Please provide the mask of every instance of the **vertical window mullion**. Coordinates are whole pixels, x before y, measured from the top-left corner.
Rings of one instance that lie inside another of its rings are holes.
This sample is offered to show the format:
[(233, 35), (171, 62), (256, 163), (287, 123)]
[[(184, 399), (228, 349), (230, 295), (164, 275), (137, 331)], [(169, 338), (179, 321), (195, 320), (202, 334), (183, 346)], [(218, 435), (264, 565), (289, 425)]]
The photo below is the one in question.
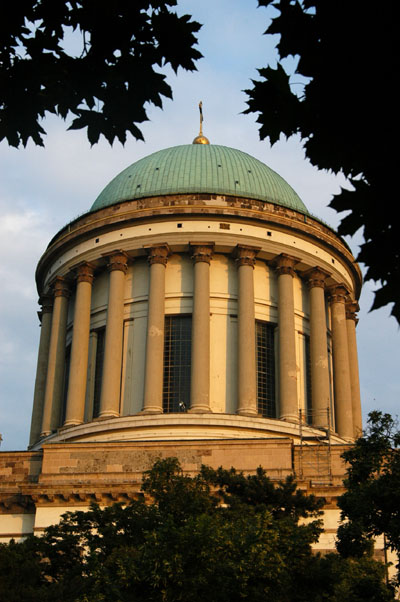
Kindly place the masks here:
[(101, 387), (103, 367), (104, 351), (105, 331), (104, 327), (97, 331), (97, 345), (96, 349), (95, 372), (95, 378), (93, 400), (93, 418), (98, 417), (100, 412), (100, 405)]
[(163, 403), (164, 412), (178, 412), (183, 411), (189, 408), (190, 400), (191, 345), (191, 316), (186, 316), (166, 316), (165, 325), (164, 364)]
[(275, 361), (274, 338), (274, 330), (275, 326), (266, 322), (256, 321), (256, 355), (257, 377), (257, 405), (259, 413), (266, 417), (275, 418), (276, 414), (275, 383)]

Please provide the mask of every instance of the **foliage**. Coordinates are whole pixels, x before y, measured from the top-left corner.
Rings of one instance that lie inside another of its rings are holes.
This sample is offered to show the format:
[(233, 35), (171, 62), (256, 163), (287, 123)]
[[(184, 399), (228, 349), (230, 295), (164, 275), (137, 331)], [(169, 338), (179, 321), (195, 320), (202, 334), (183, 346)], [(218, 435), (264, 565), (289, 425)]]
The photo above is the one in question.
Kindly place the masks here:
[[(389, 138), (396, 139), (399, 133), (396, 85), (397, 71), (394, 58), (397, 54), (397, 19), (395, 3), (388, 0), (377, 3), (372, 1), (339, 3), (335, 0), (259, 0), (259, 6), (274, 6), (279, 12), (265, 33), (280, 36), (277, 48), (281, 60), (275, 69), (269, 66), (258, 70), (262, 79), (253, 82), (253, 88), (246, 91), (249, 97), (247, 113), (257, 112), (261, 139), (269, 138), (272, 144), (283, 134), (288, 137), (297, 134), (303, 141), (306, 155), (313, 165), (336, 173), (343, 172), (353, 186), (351, 190), (343, 189), (330, 203), (338, 212), (349, 211), (339, 226), (339, 234), (352, 235), (362, 227), (364, 240), (358, 259), (368, 267), (365, 278), (381, 282), (381, 287), (376, 291), (373, 309), (394, 301), (392, 313), (400, 322), (399, 278), (400, 274), (400, 225), (395, 215), (394, 195), (397, 188), (396, 154)], [(298, 59), (295, 74), (291, 79), (281, 63), (291, 55)]]
[(229, 507), (239, 511), (249, 506), (257, 511), (269, 511), (274, 519), (278, 519), (288, 517), (296, 521), (303, 518), (320, 516), (325, 501), (321, 498), (317, 498), (313, 495), (306, 496), (302, 491), (296, 488), (296, 484), (293, 476), (288, 476), (285, 481), (275, 484), (267, 477), (265, 472), (261, 467), (257, 469), (256, 475), (245, 476), (232, 468), (228, 470), (220, 468), (216, 471), (203, 467), (202, 474), (216, 486), (220, 487), (219, 494)]
[[(382, 566), (370, 559), (348, 560), (333, 554), (322, 557), (311, 552), (311, 544), (319, 538), (321, 527), (317, 518), (320, 513), (321, 502), (296, 490), (292, 478), (274, 487), (261, 468), (255, 475), (246, 476), (233, 470), (215, 470), (205, 467), (194, 478), (183, 474), (178, 461), (173, 458), (159, 461), (144, 476), (142, 494), (128, 506), (117, 504), (102, 510), (95, 504), (86, 512), (66, 513), (59, 524), (47, 528), (42, 537), (28, 537), (23, 543), (0, 546), (0, 600), (10, 602), (24, 601), (95, 602), (116, 601), (199, 602), (209, 598), (214, 602), (240, 602), (247, 599), (256, 602), (341, 602), (345, 599), (351, 602), (392, 600), (392, 594), (382, 581)], [(308, 519), (301, 524), (299, 517)]]
[[(47, 112), (56, 114), (65, 119), (71, 112), (75, 117), (69, 129), (86, 128), (90, 144), (96, 143), (102, 133), (111, 144), (115, 138), (124, 143), (128, 131), (137, 139), (144, 139), (137, 124), (147, 120), (145, 105), (149, 103), (162, 107), (162, 96), (172, 98), (172, 93), (164, 75), (154, 68), (170, 65), (175, 72), (180, 67), (189, 70), (195, 70), (194, 62), (202, 56), (194, 47), (200, 25), (187, 15), (180, 17), (169, 8), (176, 5), (176, 0), (57, 0), (20, 0), (7, 5), (0, 23), (0, 140), (6, 138), (11, 146), (26, 145), (30, 137), (37, 145), (43, 145), (44, 130), (39, 122)], [(78, 50), (69, 52), (66, 47), (72, 30), (77, 33), (72, 41), (79, 39)]]
[[(339, 499), (342, 520), (348, 520), (339, 527), (337, 550), (344, 556), (362, 557), (369, 554), (373, 547), (373, 538), (384, 534), (388, 546), (400, 556), (400, 433), (391, 415), (377, 411), (369, 413), (368, 426), (365, 435), (357, 439), (354, 446), (342, 455), (349, 465), (345, 483), (347, 490)], [(400, 572), (397, 581), (400, 583)], [(400, 571), (400, 564), (396, 567)]]
[(324, 556), (315, 556), (309, 565), (306, 579), (307, 585), (315, 595), (311, 599), (316, 602), (328, 600), (338, 602), (363, 602), (367, 600), (371, 602), (382, 602), (394, 600), (393, 589), (385, 585), (384, 578), (384, 565), (368, 557), (360, 559), (344, 558), (334, 553), (330, 553)]

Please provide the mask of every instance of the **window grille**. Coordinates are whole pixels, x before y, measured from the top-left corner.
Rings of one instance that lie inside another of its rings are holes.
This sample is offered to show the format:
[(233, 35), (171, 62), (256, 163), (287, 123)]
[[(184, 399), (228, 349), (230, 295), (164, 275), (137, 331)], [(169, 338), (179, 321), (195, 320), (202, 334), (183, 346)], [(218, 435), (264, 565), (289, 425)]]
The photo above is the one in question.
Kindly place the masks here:
[(190, 406), (191, 357), (191, 339), (192, 321), (191, 316), (183, 316), (166, 316), (165, 323), (164, 364), (163, 395), (163, 409), (165, 413), (178, 412), (186, 411)]
[(94, 388), (93, 399), (93, 418), (99, 417), (100, 412), (100, 404), (101, 388), (102, 380), (103, 364), (104, 354), (105, 332), (105, 327), (97, 331), (96, 355), (95, 366)]
[(61, 421), (60, 425), (63, 425), (66, 419), (66, 411), (68, 391), (69, 381), (70, 364), (71, 354), (71, 345), (69, 344), (66, 348), (65, 352), (64, 375), (63, 394), (61, 412)]
[(305, 372), (305, 387), (306, 385), (305, 394), (306, 394), (305, 401), (306, 409), (307, 421), (310, 425), (312, 422), (311, 416), (312, 414), (312, 390), (311, 367), (310, 337), (309, 335), (304, 335), (305, 349), (305, 364), (304, 368)]
[(266, 322), (256, 321), (256, 356), (257, 378), (257, 402), (258, 412), (265, 417), (276, 418), (275, 374), (275, 352), (274, 335), (275, 325)]

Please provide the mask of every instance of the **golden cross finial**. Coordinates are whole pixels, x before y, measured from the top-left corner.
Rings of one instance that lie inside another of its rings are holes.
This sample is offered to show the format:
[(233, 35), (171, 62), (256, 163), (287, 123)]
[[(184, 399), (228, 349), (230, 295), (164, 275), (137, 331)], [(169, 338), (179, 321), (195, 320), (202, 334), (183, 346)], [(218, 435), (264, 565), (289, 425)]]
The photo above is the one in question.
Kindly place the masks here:
[(199, 105), (200, 119), (200, 127), (199, 136), (201, 136), (203, 135), (202, 131), (203, 117), (202, 105), (202, 101), (200, 101), (198, 107)]
[(198, 107), (199, 105), (200, 119), (200, 126), (199, 135), (193, 140), (193, 144), (210, 144), (209, 141), (203, 134), (202, 128), (203, 120), (202, 101), (200, 101)]

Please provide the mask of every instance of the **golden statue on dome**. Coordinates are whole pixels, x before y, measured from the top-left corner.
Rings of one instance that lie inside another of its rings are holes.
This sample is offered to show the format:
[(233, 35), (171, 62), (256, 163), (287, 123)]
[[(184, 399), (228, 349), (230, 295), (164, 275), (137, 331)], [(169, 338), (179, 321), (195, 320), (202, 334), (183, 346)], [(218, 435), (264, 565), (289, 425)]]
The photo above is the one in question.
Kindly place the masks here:
[(199, 105), (200, 117), (200, 126), (199, 135), (195, 137), (194, 141), (193, 139), (193, 144), (210, 144), (208, 138), (203, 135), (202, 127), (203, 121), (202, 101), (200, 101), (198, 107)]

